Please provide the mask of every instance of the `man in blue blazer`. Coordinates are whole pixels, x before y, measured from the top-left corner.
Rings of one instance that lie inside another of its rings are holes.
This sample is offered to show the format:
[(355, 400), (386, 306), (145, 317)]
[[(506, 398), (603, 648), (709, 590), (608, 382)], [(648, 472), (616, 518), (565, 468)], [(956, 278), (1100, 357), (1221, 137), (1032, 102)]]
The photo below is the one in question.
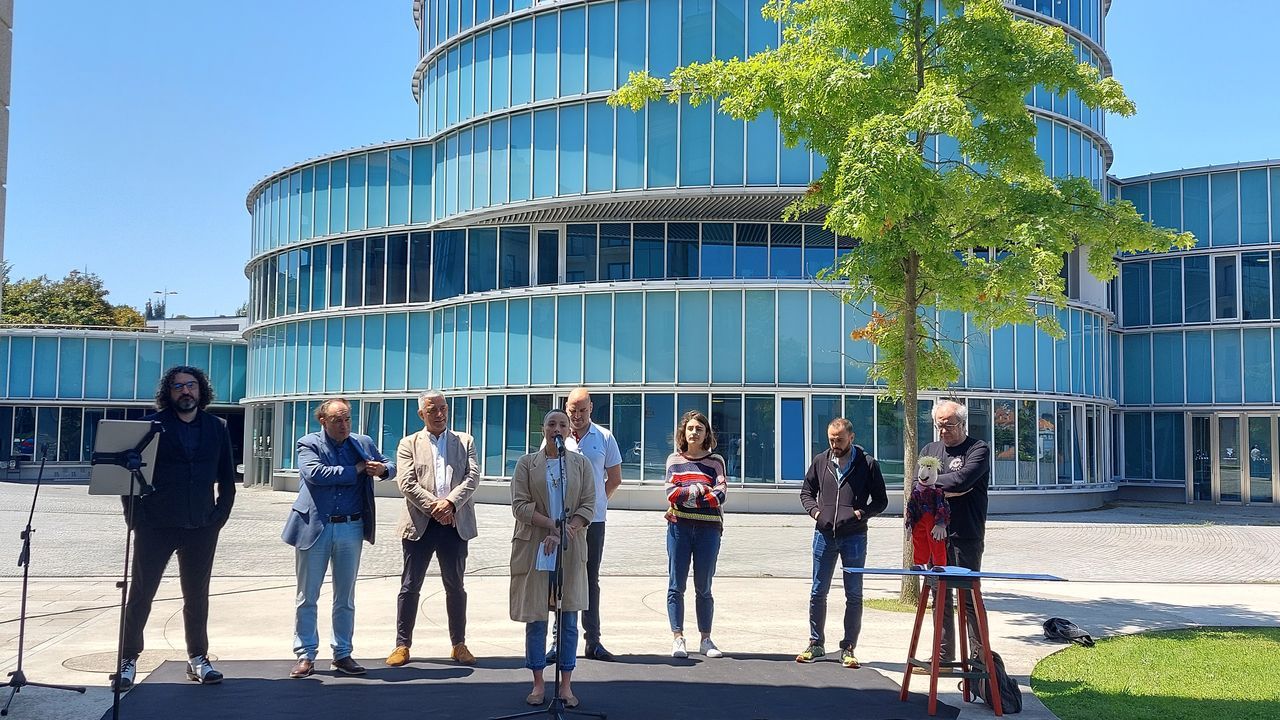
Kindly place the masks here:
[(282, 534), (283, 541), (296, 548), (297, 603), (295, 621), (294, 651), (297, 661), (290, 673), (291, 679), (311, 675), (318, 649), (317, 602), (328, 566), (333, 562), (332, 669), (346, 675), (362, 675), (366, 670), (351, 658), (355, 610), (355, 587), (363, 541), (374, 542), (375, 510), (372, 480), (393, 478), (397, 469), (378, 450), (370, 436), (351, 433), (351, 407), (345, 399), (335, 398), (323, 401), (315, 414), (323, 429), (300, 438), (297, 443), (300, 484), (298, 497), (291, 509)]

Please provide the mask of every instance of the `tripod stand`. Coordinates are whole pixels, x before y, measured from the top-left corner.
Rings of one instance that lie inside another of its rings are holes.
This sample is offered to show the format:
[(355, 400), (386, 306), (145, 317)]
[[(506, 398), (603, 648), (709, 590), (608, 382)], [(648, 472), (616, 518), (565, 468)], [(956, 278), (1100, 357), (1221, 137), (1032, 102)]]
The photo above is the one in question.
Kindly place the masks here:
[(41, 445), (41, 460), (27, 524), (20, 535), (23, 542), (17, 565), (23, 567), (23, 577), (20, 606), (17, 664), (16, 669), (10, 673), (10, 679), (6, 686), (10, 688), (10, 694), (0, 711), (0, 716), (7, 716), (12, 702), (21, 689), (28, 686), (71, 691), (77, 692), (82, 694), (86, 692), (85, 687), (41, 683), (28, 681), (23, 670), (26, 614), (30, 560), (31, 537), (33, 533), (32, 522), (47, 457), (47, 443)]
[(555, 618), (553, 636), (553, 645), (557, 650), (557, 660), (554, 665), (553, 685), (555, 689), (554, 697), (546, 708), (494, 718), (491, 720), (511, 720), (541, 716), (545, 716), (551, 720), (565, 720), (570, 716), (592, 717), (605, 720), (607, 715), (600, 713), (572, 710), (567, 708), (560, 692), (560, 681), (561, 677), (560, 658), (563, 654), (560, 641), (563, 630), (563, 558), (565, 553), (567, 528), (569, 516), (565, 495), (568, 483), (565, 467), (565, 448), (563, 438), (557, 435), (554, 439), (557, 448), (560, 480), (559, 487), (559, 512), (556, 521), (559, 538), (554, 570), (550, 579), (550, 594), (555, 610)]

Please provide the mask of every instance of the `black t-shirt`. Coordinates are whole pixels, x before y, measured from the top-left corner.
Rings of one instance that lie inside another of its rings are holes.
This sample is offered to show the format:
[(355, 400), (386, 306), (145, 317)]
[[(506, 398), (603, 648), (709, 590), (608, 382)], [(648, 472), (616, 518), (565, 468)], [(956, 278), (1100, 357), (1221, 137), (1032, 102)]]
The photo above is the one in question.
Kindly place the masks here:
[(948, 536), (958, 539), (984, 539), (988, 503), (989, 467), (989, 449), (987, 443), (968, 436), (960, 445), (948, 447), (940, 441), (931, 442), (921, 449), (920, 455), (938, 458), (942, 462), (937, 483), (938, 487), (949, 493), (965, 493), (948, 499), (951, 510), (951, 522)]

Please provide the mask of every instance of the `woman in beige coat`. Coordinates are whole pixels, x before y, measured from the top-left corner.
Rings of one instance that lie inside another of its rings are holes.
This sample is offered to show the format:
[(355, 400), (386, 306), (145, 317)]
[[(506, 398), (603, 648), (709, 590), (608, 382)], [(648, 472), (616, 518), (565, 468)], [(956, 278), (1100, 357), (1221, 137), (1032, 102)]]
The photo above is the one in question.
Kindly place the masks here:
[[(569, 432), (569, 418), (561, 410), (551, 410), (543, 419), (544, 443), (538, 451), (524, 456), (518, 461), (511, 483), (512, 510), (516, 520), (510, 566), (510, 618), (526, 624), (526, 667), (533, 672), (532, 691), (525, 699), (529, 705), (542, 705), (544, 698), (544, 677), (548, 612), (554, 609), (550, 580), (551, 572), (535, 569), (539, 553), (550, 554), (561, 549), (563, 623), (558, 654), (561, 679), (558, 694), (568, 708), (576, 707), (579, 701), (572, 695), (570, 682), (576, 659), (577, 631), (577, 611), (588, 608), (586, 529), (594, 516), (595, 486), (588, 459), (578, 453), (564, 452), (563, 475), (555, 438), (564, 438)], [(567, 510), (566, 547), (559, 548), (559, 532), (556, 525), (561, 488)]]

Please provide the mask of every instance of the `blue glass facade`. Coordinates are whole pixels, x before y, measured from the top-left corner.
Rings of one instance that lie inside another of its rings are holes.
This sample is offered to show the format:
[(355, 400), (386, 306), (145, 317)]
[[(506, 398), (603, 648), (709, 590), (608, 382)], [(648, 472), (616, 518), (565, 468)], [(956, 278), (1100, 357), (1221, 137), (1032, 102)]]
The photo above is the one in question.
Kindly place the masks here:
[(1118, 181), (1118, 192), (1154, 224), (1195, 233), (1196, 247), (1164, 257), (1123, 257), (1117, 286), (1119, 359), (1124, 370), (1118, 384), (1121, 409), (1113, 431), (1117, 438), (1116, 472), (1131, 483), (1185, 483), (1192, 499), (1264, 503), (1275, 502), (1271, 457), (1274, 449), (1273, 418), (1279, 415), (1280, 353), (1280, 163), (1251, 163), (1189, 170)]
[(244, 411), (238, 405), (245, 396), (248, 354), (244, 341), (207, 335), (188, 335), (122, 331), (7, 327), (0, 337), (0, 463), (39, 462), (39, 448), (48, 445), (47, 462), (56, 464), (88, 465), (98, 419), (135, 419), (154, 410), (154, 399), (158, 381), (168, 367), (185, 363), (206, 371), (215, 396), (209, 410), (229, 420), (236, 450), (242, 445)]
[[(246, 202), (252, 217), (251, 302), (246, 396), (268, 452), (254, 453), (270, 474), (293, 469), (292, 439), (313, 428), (317, 400), (337, 393), (353, 398), (358, 425), (389, 447), (417, 427), (415, 397), (427, 387), (449, 394), (453, 424), (476, 435), (485, 476), (502, 479), (537, 441), (540, 416), (581, 383), (596, 391), (596, 418), (620, 438), (626, 484), (659, 483), (677, 416), (691, 407), (709, 412), (734, 483), (792, 492), (808, 456), (824, 447), (826, 420), (843, 413), (853, 421), (858, 441), (884, 461), (891, 481), (901, 482), (902, 408), (879, 397), (866, 372), (875, 348), (848, 336), (875, 308), (845, 306), (811, 280), (849, 245), (814, 222), (777, 223), (781, 208), (823, 171), (824, 160), (803, 148), (785, 148), (773, 117), (739, 123), (705, 108), (662, 104), (637, 112), (609, 107), (604, 99), (636, 69), (663, 75), (680, 63), (752, 53), (779, 41), (777, 26), (760, 18), (756, 0), (617, 0), (536, 4), (530, 0), (415, 1), (421, 58), (412, 76), (421, 138), (322, 157), (268, 177), (252, 189)], [(1079, 257), (1068, 258), (1068, 307), (1038, 306), (1066, 330), (1060, 339), (1028, 327), (979, 328), (962, 312), (937, 317), (962, 374), (948, 394), (967, 399), (972, 433), (992, 443), (997, 496), (1037, 499), (1073, 492), (1101, 499), (1120, 486), (1193, 489), (1191, 408), (1273, 401), (1280, 382), (1269, 363), (1280, 337), (1269, 324), (1280, 309), (1270, 250), (1272, 171), (1253, 168), (1129, 182), (1105, 178), (1112, 156), (1102, 115), (1039, 88), (1026, 97), (1037, 123), (1036, 149), (1051, 174), (1085, 177), (1133, 202), (1159, 224), (1186, 228), (1204, 239), (1202, 249), (1158, 258), (1125, 258), (1121, 279), (1110, 289), (1087, 274)], [(1080, 61), (1111, 73), (1103, 47), (1103, 0), (1022, 0), (1008, 5), (1024, 19), (1064, 28)], [(939, 137), (928, 152), (950, 158), (955, 144)], [(924, 400), (920, 436), (931, 437)], [(1237, 434), (1251, 433), (1252, 418), (1242, 417)]]

